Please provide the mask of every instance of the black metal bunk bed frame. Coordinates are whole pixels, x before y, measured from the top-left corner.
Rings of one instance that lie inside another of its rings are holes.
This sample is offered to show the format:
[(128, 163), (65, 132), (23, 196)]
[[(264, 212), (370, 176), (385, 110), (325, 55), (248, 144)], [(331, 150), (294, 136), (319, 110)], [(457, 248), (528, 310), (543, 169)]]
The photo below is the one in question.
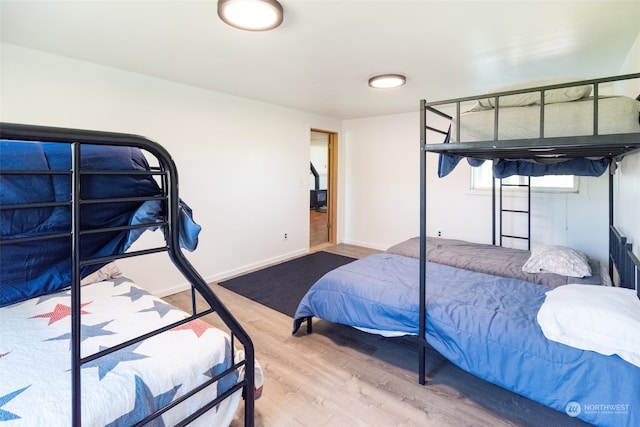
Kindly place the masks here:
[[(46, 242), (47, 239), (64, 237), (72, 239), (71, 263), (72, 267), (71, 306), (71, 337), (72, 423), (81, 426), (81, 365), (111, 354), (130, 345), (215, 312), (230, 331), (232, 354), (236, 338), (244, 348), (245, 358), (191, 391), (145, 418), (138, 425), (146, 424), (226, 376), (238, 371), (244, 367), (244, 377), (232, 387), (183, 420), (179, 425), (187, 425), (242, 388), (244, 403), (244, 422), (247, 427), (254, 426), (255, 376), (255, 354), (251, 338), (185, 257), (180, 248), (178, 226), (179, 209), (178, 178), (177, 169), (169, 153), (159, 144), (140, 136), (128, 134), (60, 128), (8, 123), (0, 123), (0, 139), (8, 140), (45, 142), (70, 144), (72, 151), (72, 167), (69, 171), (5, 170), (1, 173), (10, 175), (29, 174), (51, 175), (62, 174), (70, 176), (72, 191), (69, 202), (54, 202), (37, 205), (40, 207), (69, 206), (72, 217), (70, 232), (61, 235), (51, 234), (0, 242), (1, 247), (28, 239)], [(85, 357), (81, 357), (81, 325), (80, 321), (81, 303), (80, 268), (88, 265), (105, 264), (113, 260), (151, 254), (167, 251), (172, 262), (189, 282), (191, 286), (191, 315), (184, 319), (107, 349)], [(80, 205), (90, 203), (141, 202), (150, 200), (163, 200), (166, 216), (165, 221), (116, 228), (119, 230), (162, 227), (166, 245), (99, 258), (82, 258), (80, 248), (80, 239), (83, 234), (89, 233), (115, 231), (111, 228), (95, 230), (80, 230)], [(136, 147), (154, 156), (160, 165), (147, 172), (137, 172), (160, 177), (161, 196), (108, 199), (81, 199), (79, 190), (81, 176), (86, 174), (129, 175), (136, 172), (129, 171), (82, 170), (80, 163), (82, 144)], [(210, 307), (206, 309), (196, 307), (196, 290)], [(0, 206), (1, 210), (34, 207), (33, 204)]]
[[(640, 73), (523, 89), (450, 99), (434, 102), (420, 101), (420, 214), (419, 327), (418, 337), (419, 365), (419, 383), (424, 385), (426, 372), (426, 280), (426, 237), (427, 153), (446, 154), (487, 160), (502, 159), (524, 159), (533, 160), (542, 156), (556, 155), (565, 158), (604, 157), (613, 161), (620, 156), (640, 152), (640, 133), (599, 134), (598, 127), (599, 109), (599, 85), (621, 80), (640, 79)], [(499, 139), (499, 97), (528, 93), (538, 93), (541, 101), (548, 90), (565, 88), (578, 85), (593, 85), (593, 134), (584, 136), (544, 137), (544, 102), (539, 103), (540, 118), (539, 137), (523, 139)], [(640, 260), (633, 252), (631, 246), (614, 225), (613, 174), (609, 174), (609, 274), (613, 277), (614, 265), (622, 287), (635, 288), (640, 299)], [(459, 142), (460, 134), (461, 104), (490, 98), (495, 102), (493, 126), (493, 140), (472, 142)], [(457, 141), (450, 143), (427, 143), (428, 131), (446, 135), (450, 132), (428, 124), (428, 114), (434, 114), (447, 120), (454, 118), (437, 108), (455, 106), (456, 129)], [(495, 245), (495, 185), (493, 192), (493, 236)]]

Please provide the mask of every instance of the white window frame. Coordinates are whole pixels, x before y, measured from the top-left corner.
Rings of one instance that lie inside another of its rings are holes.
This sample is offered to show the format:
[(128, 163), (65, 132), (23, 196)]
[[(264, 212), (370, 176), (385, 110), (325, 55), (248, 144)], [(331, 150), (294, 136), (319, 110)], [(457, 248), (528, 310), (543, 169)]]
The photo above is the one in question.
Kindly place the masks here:
[[(531, 177), (531, 192), (564, 193), (577, 193), (579, 188), (578, 183), (578, 177), (571, 175), (547, 175), (539, 177)], [(490, 190), (492, 187), (492, 161), (485, 161), (480, 167), (471, 167), (471, 188), (474, 190)], [(521, 176), (513, 176), (503, 179), (504, 183), (513, 185), (524, 184), (526, 185), (527, 177)], [(519, 187), (507, 187), (506, 190), (517, 190)]]

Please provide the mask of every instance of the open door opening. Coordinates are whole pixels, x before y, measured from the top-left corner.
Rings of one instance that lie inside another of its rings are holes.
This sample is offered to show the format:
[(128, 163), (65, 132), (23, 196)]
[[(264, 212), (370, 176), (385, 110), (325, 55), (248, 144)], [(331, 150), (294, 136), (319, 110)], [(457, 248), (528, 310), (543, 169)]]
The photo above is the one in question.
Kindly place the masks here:
[(310, 199), (309, 210), (310, 232), (309, 246), (312, 251), (336, 243), (335, 222), (336, 213), (335, 200), (336, 167), (337, 163), (336, 154), (337, 134), (329, 132), (311, 129), (310, 154)]

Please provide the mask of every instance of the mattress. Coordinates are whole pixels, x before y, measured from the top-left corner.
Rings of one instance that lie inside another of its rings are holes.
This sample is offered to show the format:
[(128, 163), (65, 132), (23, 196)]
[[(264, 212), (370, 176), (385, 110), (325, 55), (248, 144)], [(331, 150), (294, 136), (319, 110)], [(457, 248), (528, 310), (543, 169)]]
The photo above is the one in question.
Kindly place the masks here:
[[(241, 358), (239, 352), (232, 352), (228, 334), (200, 320), (193, 320), (185, 324), (85, 364), (81, 373), (83, 426), (129, 426), (142, 419), (154, 410), (169, 403), (231, 366), (233, 354)], [(0, 419), (2, 426), (71, 426), (70, 317), (70, 294), (68, 290), (25, 301), (1, 308), (0, 354)], [(82, 330), (81, 352), (84, 357), (185, 318), (187, 314), (153, 296), (124, 277), (82, 286), (81, 326)], [(235, 384), (240, 378), (235, 371), (232, 376), (226, 376), (162, 416), (164, 425), (172, 425)], [(231, 422), (241, 397), (240, 390), (205, 415), (200, 422), (208, 426), (226, 426)]]
[[(573, 136), (593, 135), (593, 98), (586, 98), (578, 101), (549, 104), (545, 105), (544, 137)], [(639, 116), (640, 112), (640, 102), (628, 97), (614, 96), (616, 97), (600, 97), (598, 101), (598, 134), (611, 134), (640, 132)], [(512, 139), (538, 138), (540, 125), (540, 106), (531, 106), (500, 108), (499, 113), (498, 140)], [(460, 141), (456, 137), (456, 125), (455, 118), (452, 124), (452, 135), (451, 142), (460, 142), (489, 141), (494, 139), (494, 108), (489, 109), (475, 109), (460, 116)]]
[[(640, 395), (640, 369), (616, 356), (608, 356), (567, 346), (546, 339), (535, 318), (549, 287), (511, 278), (505, 278), (427, 262), (426, 303), (426, 340), (434, 348), (453, 363), (474, 375), (562, 412), (570, 413), (588, 422), (603, 426), (640, 425), (640, 408), (635, 397)], [(301, 302), (294, 317), (294, 333), (308, 315), (370, 331), (396, 331), (400, 333), (417, 335), (419, 314), (419, 259), (394, 254), (380, 253), (358, 260), (329, 272), (313, 285)]]
[[(531, 255), (531, 251), (486, 244), (473, 243), (461, 240), (432, 237), (426, 237), (426, 253), (428, 261), (478, 272), (519, 279), (529, 282), (555, 287), (572, 283), (609, 286), (611, 283), (607, 272), (597, 260), (589, 259), (592, 275), (588, 277), (579, 278), (550, 273), (527, 273), (523, 271), (523, 267)], [(415, 237), (391, 246), (386, 252), (420, 259), (419, 250), (419, 237)]]

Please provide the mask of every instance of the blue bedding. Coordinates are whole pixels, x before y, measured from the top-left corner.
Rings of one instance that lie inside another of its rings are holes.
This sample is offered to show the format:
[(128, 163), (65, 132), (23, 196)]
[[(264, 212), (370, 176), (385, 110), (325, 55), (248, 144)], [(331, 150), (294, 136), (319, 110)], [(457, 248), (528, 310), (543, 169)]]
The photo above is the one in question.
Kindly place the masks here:
[[(0, 237), (2, 241), (0, 269), (0, 307), (56, 291), (69, 286), (71, 279), (71, 210), (69, 206), (51, 206), (56, 202), (70, 202), (71, 179), (68, 173), (51, 174), (0, 174), (0, 206), (33, 203), (50, 203), (31, 208), (0, 210)], [(0, 140), (0, 170), (54, 171), (61, 172), (71, 170), (71, 145), (63, 143), (44, 143)], [(132, 225), (162, 221), (163, 216), (161, 200), (148, 202), (128, 201), (81, 205), (80, 218), (81, 230)], [(80, 194), (82, 199), (107, 199), (111, 198), (159, 196), (162, 191), (151, 175), (145, 174), (111, 175), (81, 175)], [(149, 171), (149, 166), (142, 152), (137, 148), (110, 146), (82, 145), (81, 166), (83, 170), (114, 170)], [(113, 230), (106, 232), (81, 235), (81, 260), (124, 253), (143, 231)], [(193, 222), (191, 211), (186, 204), (181, 203), (180, 223), (181, 245), (188, 250), (195, 249), (200, 226)], [(10, 242), (15, 239), (46, 235), (54, 235), (59, 233), (63, 236), (37, 241)], [(102, 264), (82, 266), (80, 275), (84, 277), (100, 268)]]
[[(581, 158), (573, 158), (549, 163), (541, 163), (527, 160), (501, 159), (494, 160), (493, 167), (493, 177), (503, 179), (515, 175), (537, 177), (548, 175), (567, 175), (588, 176), (597, 177), (602, 175), (608, 168), (610, 164), (610, 160), (606, 158), (595, 159)], [(446, 176), (453, 171), (458, 164), (463, 158), (462, 156), (449, 154), (439, 154), (438, 163), (438, 176), (441, 178)], [(473, 167), (479, 167), (486, 161), (482, 159), (472, 158), (467, 157), (468, 164)], [(451, 126), (442, 143), (447, 144), (451, 143)]]
[[(538, 177), (548, 175), (572, 175), (597, 177), (602, 175), (609, 167), (611, 160), (606, 158), (597, 159), (577, 158), (551, 163), (541, 163), (523, 160), (513, 160), (501, 159), (494, 161), (493, 168), (493, 176), (496, 178), (507, 178), (514, 175)], [(442, 177), (446, 176), (455, 168), (462, 158), (461, 156), (445, 154), (439, 154), (438, 176)], [(485, 162), (481, 159), (469, 158), (467, 160), (470, 166), (475, 167), (479, 166)]]
[[(426, 302), (427, 306), (427, 324), (426, 339), (430, 345), (457, 366), (481, 378), (572, 416), (603, 426), (640, 425), (640, 369), (616, 356), (607, 356), (566, 346), (546, 339), (536, 321), (536, 315), (545, 298), (545, 292), (552, 288), (519, 280), (499, 277), (427, 262)], [(419, 259), (384, 253), (360, 259), (327, 273), (309, 291), (300, 303), (294, 318), (294, 334), (308, 315), (334, 322), (372, 330), (394, 331), (418, 335)]]

